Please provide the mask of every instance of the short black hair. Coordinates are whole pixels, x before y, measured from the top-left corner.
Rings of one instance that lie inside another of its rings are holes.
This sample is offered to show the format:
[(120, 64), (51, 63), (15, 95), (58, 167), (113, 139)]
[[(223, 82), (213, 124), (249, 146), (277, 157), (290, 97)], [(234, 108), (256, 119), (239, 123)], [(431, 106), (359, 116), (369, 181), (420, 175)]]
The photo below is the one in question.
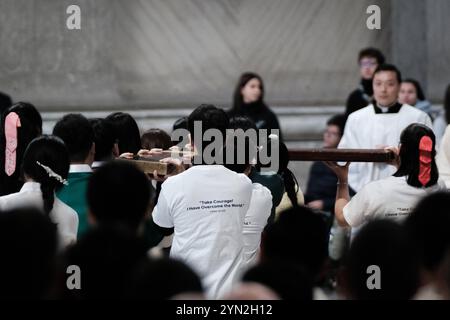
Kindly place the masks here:
[(171, 259), (164, 258), (160, 259), (146, 259), (140, 262), (133, 272), (133, 278), (130, 283), (129, 298), (136, 299), (165, 300), (170, 299), (179, 294), (188, 293), (202, 293), (203, 290), (200, 278), (193, 270), (182, 262)]
[(243, 279), (244, 282), (254, 282), (262, 284), (273, 290), (284, 300), (299, 300), (308, 301), (313, 299), (313, 285), (311, 277), (301, 266), (283, 261), (270, 261), (272, 262), (263, 263), (255, 266), (250, 269), (244, 274)]
[(147, 130), (141, 137), (141, 140), (142, 148), (150, 150), (154, 148), (159, 148), (164, 150), (168, 150), (173, 144), (171, 140), (171, 138), (169, 134), (163, 130), (155, 128)]
[(2, 92), (0, 92), (0, 114), (3, 114), (4, 111), (8, 109), (8, 108), (12, 106), (12, 101), (11, 97), (7, 94)]
[(139, 128), (134, 118), (130, 114), (121, 112), (115, 112), (106, 117), (106, 120), (110, 122), (113, 126), (115, 134), (115, 137), (118, 141), (118, 146), (120, 154), (128, 152), (135, 154), (141, 149), (141, 145), (140, 134)]
[(396, 75), (397, 80), (399, 85), (400, 85), (402, 81), (402, 77), (401, 73), (397, 67), (391, 64), (381, 64), (383, 65), (379, 65), (375, 71), (373, 77), (378, 73), (387, 71), (394, 72)]
[(444, 98), (444, 105), (445, 115), (447, 123), (448, 124), (450, 124), (450, 83), (447, 87)]
[(334, 125), (338, 127), (340, 131), (340, 135), (342, 136), (344, 132), (345, 126), (347, 119), (348, 116), (345, 114), (339, 114), (332, 116), (327, 122), (327, 126)]
[[(145, 259), (147, 253), (147, 249), (142, 240), (135, 233), (121, 225), (114, 224), (112, 225), (103, 225), (91, 229), (77, 241), (77, 243), (66, 251), (60, 272), (64, 274), (61, 278), (61, 282), (58, 286), (62, 298), (67, 299), (116, 299), (124, 298), (134, 269), (141, 260)], [(81, 288), (72, 290), (68, 289), (66, 283), (67, 279), (66, 268), (71, 265), (75, 265), (79, 267), (81, 271)]]
[(421, 266), (426, 270), (433, 272), (437, 269), (443, 260), (448, 249), (450, 249), (450, 238), (448, 234), (448, 227), (450, 224), (450, 212), (448, 208), (450, 201), (450, 193), (447, 191), (441, 191), (429, 195), (421, 200), (406, 221), (405, 224), (412, 242), (421, 262)]
[[(188, 130), (191, 136), (194, 145), (198, 147), (201, 145), (203, 149), (214, 141), (205, 141), (203, 140), (205, 132), (210, 129), (215, 129), (219, 130), (222, 135), (222, 148), (224, 147), (226, 136), (226, 129), (229, 128), (229, 118), (225, 111), (210, 104), (203, 104), (198, 107), (189, 115), (188, 120)], [(201, 122), (201, 131), (196, 134), (194, 130), (196, 122)], [(201, 140), (196, 141), (197, 135), (201, 137)]]
[(92, 127), (94, 133), (95, 149), (95, 161), (105, 161), (109, 160), (113, 158), (112, 150), (116, 141), (114, 131), (112, 124), (104, 119), (100, 118), (94, 118), (89, 120)]
[(263, 233), (261, 247), (261, 255), (264, 261), (284, 261), (296, 264), (305, 267), (306, 271), (314, 278), (318, 276), (328, 255), (328, 230), (327, 223), (318, 215), (308, 208), (303, 206), (289, 209), (280, 213), (279, 217), (274, 223), (267, 225)]
[(87, 118), (81, 114), (67, 114), (54, 125), (53, 134), (61, 138), (65, 143), (70, 155), (71, 162), (83, 162), (87, 157), (94, 141), (94, 132), (92, 127)]
[[(418, 287), (419, 281), (419, 273), (417, 260), (414, 254), (412, 244), (409, 240), (406, 232), (401, 225), (391, 220), (385, 220), (381, 219), (372, 221), (367, 224), (361, 229), (352, 242), (348, 255), (344, 260), (345, 280), (346, 287), (351, 299), (373, 300), (408, 300), (414, 295)], [(372, 289), (367, 286), (368, 279), (376, 270), (368, 272), (370, 266), (378, 266), (381, 273), (381, 288)]]
[(385, 62), (385, 57), (382, 52), (378, 49), (370, 47), (369, 48), (365, 48), (360, 51), (358, 57), (358, 62), (360, 62), (362, 58), (367, 57), (375, 58), (377, 61), (378, 65), (384, 64)]
[(87, 196), (88, 205), (92, 214), (99, 224), (121, 223), (136, 231), (142, 222), (149, 207), (151, 194), (150, 183), (145, 174), (134, 166), (122, 160), (117, 160), (105, 164), (95, 171), (92, 175), (88, 183)]
[(2, 257), (2, 261), (0, 264), (0, 299), (42, 299), (46, 297), (54, 281), (55, 271), (55, 263), (58, 241), (56, 224), (53, 223), (48, 216), (44, 215), (37, 208), (24, 208), (0, 212), (0, 250)]

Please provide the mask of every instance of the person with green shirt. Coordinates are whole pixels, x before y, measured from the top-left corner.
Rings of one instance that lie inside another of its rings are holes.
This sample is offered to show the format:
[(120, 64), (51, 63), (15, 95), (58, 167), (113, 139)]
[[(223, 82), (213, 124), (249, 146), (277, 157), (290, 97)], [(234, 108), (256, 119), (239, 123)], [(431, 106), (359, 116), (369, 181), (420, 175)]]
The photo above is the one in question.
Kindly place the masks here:
[(87, 118), (80, 114), (68, 114), (58, 121), (53, 130), (53, 134), (61, 138), (64, 142), (69, 152), (70, 158), (70, 166), (68, 178), (68, 185), (64, 186), (57, 194), (58, 198), (76, 211), (79, 219), (79, 224), (77, 236), (80, 237), (89, 229), (88, 217), (87, 194), (87, 188), (89, 179), (92, 174), (91, 166), (94, 160), (95, 152), (94, 132), (92, 127)]

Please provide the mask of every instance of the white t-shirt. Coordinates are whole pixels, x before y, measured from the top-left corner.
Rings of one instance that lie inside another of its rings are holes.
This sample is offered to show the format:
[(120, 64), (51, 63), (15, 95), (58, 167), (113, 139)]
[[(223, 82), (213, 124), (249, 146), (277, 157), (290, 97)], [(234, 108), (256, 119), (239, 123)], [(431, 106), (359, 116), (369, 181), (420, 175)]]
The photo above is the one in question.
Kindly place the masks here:
[(174, 227), (174, 236), (170, 256), (187, 263), (200, 277), (209, 299), (215, 299), (226, 294), (239, 279), (243, 264), (243, 253), (244, 245), (243, 234), (244, 218), (251, 202), (252, 190), (252, 184), (249, 178), (242, 174), (238, 174), (220, 165), (197, 165), (177, 175), (169, 178), (163, 183), (157, 204), (153, 212), (153, 219), (156, 224), (165, 228)]
[(450, 188), (450, 124), (446, 129), (443, 137), (441, 143), (439, 150), (436, 157), (436, 162), (438, 169), (439, 173), (439, 177), (443, 180), (448, 188)]
[[(432, 123), (430, 117), (422, 111), (409, 105), (403, 105), (398, 113), (390, 113), (376, 114), (372, 104), (349, 115), (345, 128), (344, 133), (338, 148), (363, 149), (377, 149), (383, 146), (398, 146), (400, 139), (401, 132), (409, 125), (413, 123), (419, 123), (424, 124), (432, 128)], [(349, 172), (348, 181), (351, 188), (357, 192), (365, 185), (370, 182), (391, 176), (396, 171), (395, 167), (384, 163), (352, 163), (349, 168)]]
[(435, 186), (427, 188), (418, 188), (408, 185), (405, 176), (401, 177), (396, 177), (392, 176), (387, 178), (369, 183), (360, 190), (343, 209), (344, 218), (353, 229), (371, 220), (378, 219), (392, 219), (397, 221), (401, 221), (408, 217), (417, 203), (423, 197), (433, 192), (440, 190), (445, 189), (445, 185), (440, 179)]
[[(78, 222), (78, 215), (74, 210), (58, 199), (55, 194), (53, 208), (50, 212), (49, 218), (56, 224), (60, 240), (60, 247), (64, 247), (75, 242), (77, 238)], [(28, 207), (33, 207), (43, 211), (43, 203), (42, 194), (39, 183), (35, 182), (26, 182), (19, 192), (0, 197), (0, 210), (10, 210)]]
[(245, 269), (249, 269), (256, 261), (260, 246), (262, 232), (267, 223), (267, 221), (270, 215), (272, 206), (272, 196), (270, 190), (258, 183), (253, 183), (253, 188), (250, 206), (245, 216), (244, 229), (243, 227), (244, 243), (244, 257)]

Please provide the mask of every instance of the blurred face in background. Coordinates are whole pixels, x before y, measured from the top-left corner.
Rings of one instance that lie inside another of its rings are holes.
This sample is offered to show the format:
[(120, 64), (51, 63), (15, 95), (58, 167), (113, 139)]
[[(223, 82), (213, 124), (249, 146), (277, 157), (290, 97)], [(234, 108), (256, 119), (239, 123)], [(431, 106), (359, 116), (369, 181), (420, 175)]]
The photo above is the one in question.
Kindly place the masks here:
[(256, 78), (252, 78), (254, 79), (249, 80), (241, 90), (241, 92), (243, 99), (244, 103), (248, 104), (251, 103), (258, 101), (260, 99), (262, 91), (261, 89), (261, 85), (260, 81)]
[(362, 58), (359, 62), (360, 69), (360, 73), (361, 77), (365, 80), (369, 80), (372, 79), (374, 73), (378, 65), (377, 59), (373, 57), (362, 57)]
[(407, 82), (403, 82), (401, 85), (399, 95), (399, 99), (398, 99), (401, 104), (407, 104), (413, 106), (415, 106), (418, 100), (416, 88), (412, 83)]
[(377, 103), (383, 106), (390, 106), (397, 102), (400, 88), (400, 84), (394, 71), (380, 71), (374, 75), (373, 84), (374, 97)]
[(327, 125), (325, 132), (324, 130), (323, 139), (323, 147), (326, 148), (336, 148), (338, 145), (340, 141), (342, 134), (339, 127), (335, 125)]

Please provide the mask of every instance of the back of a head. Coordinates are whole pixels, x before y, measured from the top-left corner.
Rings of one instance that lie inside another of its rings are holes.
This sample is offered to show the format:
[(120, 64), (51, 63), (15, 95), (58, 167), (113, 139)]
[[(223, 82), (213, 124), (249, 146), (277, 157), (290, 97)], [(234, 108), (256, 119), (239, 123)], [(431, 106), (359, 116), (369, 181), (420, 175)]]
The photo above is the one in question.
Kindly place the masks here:
[(0, 299), (36, 299), (45, 298), (51, 285), (53, 284), (56, 252), (57, 248), (57, 236), (56, 225), (45, 215), (36, 209), (18, 209), (0, 213), (0, 249), (2, 262), (0, 264)]
[[(2, 114), (1, 122), (2, 132), (0, 135), (0, 175), (1, 179), (0, 188), (0, 196), (19, 191), (23, 182), (20, 179), (20, 168), (25, 150), (30, 142), (35, 138), (42, 134), (42, 119), (40, 113), (31, 103), (20, 102), (13, 105)], [(5, 120), (11, 121), (15, 118), (9, 118), (12, 113), (17, 114), (20, 126), (16, 123), (12, 125), (16, 128), (17, 141), (16, 157), (16, 167), (14, 173), (9, 176), (5, 174), (5, 147), (6, 143), (5, 128)]]
[(422, 199), (418, 204), (406, 221), (405, 225), (407, 230), (421, 263), (422, 268), (430, 272), (434, 272), (438, 267), (444, 258), (447, 248), (450, 248), (450, 237), (448, 231), (448, 227), (450, 224), (450, 213), (449, 209), (450, 197), (450, 192), (436, 192)]
[(151, 192), (149, 181), (144, 173), (132, 165), (124, 161), (119, 160), (108, 163), (96, 170), (89, 180), (87, 192), (87, 199), (89, 208), (92, 215), (98, 224), (107, 224), (118, 223), (126, 226), (136, 231), (142, 222), (149, 207)]
[(94, 132), (87, 118), (80, 114), (70, 114), (66, 115), (56, 123), (52, 133), (61, 138), (66, 145), (70, 156), (71, 162), (84, 162), (86, 159), (91, 149), (94, 139)]
[(154, 128), (156, 129), (150, 129), (148, 130), (142, 135), (141, 140), (142, 148), (145, 149), (150, 150), (154, 148), (160, 148), (158, 149), (168, 150), (173, 144), (171, 140), (171, 138), (168, 133), (167, 133), (163, 130)]
[(62, 276), (62, 283), (59, 284), (59, 288), (62, 292), (63, 298), (70, 299), (113, 299), (124, 298), (132, 275), (133, 270), (141, 260), (145, 259), (146, 255), (146, 248), (137, 235), (129, 230), (118, 225), (107, 225), (92, 229), (86, 234), (72, 247), (67, 250), (65, 257), (65, 264), (60, 272), (64, 272), (66, 267), (71, 265), (75, 265), (79, 267), (81, 271), (80, 284), (82, 288), (75, 290), (71, 290), (66, 287), (66, 278)]
[(134, 118), (130, 114), (121, 112), (116, 112), (106, 117), (106, 120), (110, 122), (113, 125), (116, 139), (118, 139), (118, 145), (120, 154), (128, 152), (135, 154), (141, 149), (141, 145), (140, 134), (138, 126)]
[(30, 178), (34, 181), (40, 183), (44, 204), (44, 212), (49, 213), (53, 207), (54, 196), (54, 192), (60, 189), (63, 185), (63, 181), (67, 178), (70, 166), (69, 155), (66, 147), (63, 141), (59, 137), (48, 135), (42, 135), (31, 142), (26, 149), (23, 160), (22, 169), (24, 175)]
[(375, 48), (370, 47), (368, 48), (363, 49), (359, 52), (358, 59), (358, 63), (362, 58), (367, 57), (374, 58), (376, 59), (378, 64), (380, 65), (385, 63), (385, 57), (381, 51)]
[(203, 104), (198, 107), (189, 115), (188, 120), (188, 130), (191, 136), (194, 145), (198, 148), (201, 146), (203, 149), (214, 141), (210, 141), (204, 140), (204, 133), (208, 130), (213, 129), (218, 130), (222, 136), (221, 143), (223, 148), (225, 142), (226, 134), (226, 129), (229, 128), (229, 118), (227, 114), (223, 110), (211, 105)]
[[(437, 183), (439, 176), (437, 166), (435, 161), (436, 151), (435, 146), (436, 140), (432, 129), (425, 125), (417, 123), (413, 123), (404, 129), (400, 137), (401, 146), (399, 155), (400, 157), (400, 166), (398, 170), (395, 174), (395, 176), (407, 176), (407, 181), (409, 185), (419, 188), (432, 186)], [(429, 165), (430, 167), (430, 179), (425, 185), (418, 179), (421, 172), (421, 168), (425, 163), (420, 159), (426, 156), (430, 161)], [(427, 137), (432, 141), (431, 152), (424, 150), (420, 150), (421, 140)]]
[(413, 252), (413, 247), (407, 236), (406, 232), (402, 226), (391, 220), (376, 220), (370, 222), (361, 229), (353, 241), (344, 263), (345, 276), (344, 277), (345, 281), (344, 286), (347, 292), (348, 297), (352, 299), (370, 300), (374, 299), (393, 300), (406, 300), (411, 298), (417, 290), (419, 277), (417, 260)]
[(317, 277), (322, 269), (328, 255), (328, 230), (326, 222), (318, 215), (308, 208), (303, 206), (299, 206), (282, 212), (274, 223), (267, 226), (264, 231), (262, 238), (261, 249), (261, 257), (263, 261), (287, 261), (304, 267), (314, 279)]
[(268, 287), (273, 290), (284, 300), (302, 300), (307, 301), (312, 300), (312, 292), (313, 284), (310, 275), (301, 266), (283, 261), (271, 261), (269, 262), (260, 264), (248, 270), (243, 277), (243, 282), (259, 283)]
[(8, 108), (12, 106), (12, 100), (10, 96), (4, 93), (0, 92), (0, 114), (3, 114), (4, 111), (8, 109)]
[(138, 267), (134, 270), (129, 292), (130, 298), (139, 299), (162, 300), (170, 299), (177, 295), (191, 293), (196, 293), (201, 294), (203, 291), (200, 279), (194, 271), (182, 262), (175, 260), (163, 258), (164, 259), (146, 259), (140, 263)]
[(112, 126), (109, 122), (104, 119), (98, 118), (90, 119), (89, 121), (92, 127), (94, 135), (95, 149), (95, 161), (107, 161), (112, 159), (113, 155), (112, 151), (114, 146), (115, 141), (115, 137), (114, 130)]

